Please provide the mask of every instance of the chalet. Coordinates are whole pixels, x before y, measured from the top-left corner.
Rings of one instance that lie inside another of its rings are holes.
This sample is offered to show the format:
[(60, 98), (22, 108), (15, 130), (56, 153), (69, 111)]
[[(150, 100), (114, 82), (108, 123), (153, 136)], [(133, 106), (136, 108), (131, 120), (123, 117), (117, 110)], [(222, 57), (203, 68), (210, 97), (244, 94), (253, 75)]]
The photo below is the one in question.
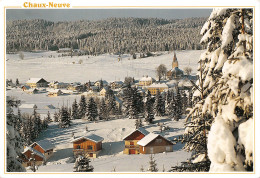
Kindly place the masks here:
[(67, 88), (68, 90), (77, 91), (81, 91), (83, 87), (80, 82), (76, 82), (69, 84)]
[(89, 91), (98, 92), (99, 91), (99, 87), (97, 86), (91, 86), (89, 89)]
[(105, 86), (102, 90), (101, 89), (99, 93), (100, 95), (101, 96), (105, 96), (108, 90), (107, 86), (106, 88)]
[(51, 88), (58, 89), (64, 89), (68, 87), (70, 85), (67, 83), (55, 81), (53, 81), (49, 83), (49, 87)]
[(40, 140), (42, 141), (35, 142), (30, 145), (30, 147), (34, 149), (35, 150), (36, 150), (44, 155), (45, 160), (47, 160), (53, 155), (53, 151), (55, 147), (53, 144), (46, 140)]
[(142, 77), (139, 81), (139, 86), (148, 86), (152, 84), (152, 83), (156, 80), (151, 77), (145, 76), (146, 77)]
[(101, 87), (101, 83), (103, 83), (103, 87), (107, 86), (108, 84), (109, 83), (105, 80), (99, 80), (95, 82), (94, 85), (95, 86), (99, 87), (100, 88)]
[(41, 78), (30, 78), (26, 83), (26, 85), (30, 86), (32, 88), (47, 87), (48, 87), (48, 83), (45, 79)]
[(39, 92), (39, 90), (35, 88), (31, 88), (27, 90), (25, 90), (26, 93), (31, 94), (35, 94)]
[(149, 134), (149, 132), (142, 128), (138, 128), (140, 129), (137, 129), (132, 132), (125, 137), (124, 136), (125, 147), (123, 153), (126, 154), (138, 154), (140, 153), (139, 146), (137, 143), (139, 141), (147, 135)]
[(21, 85), (21, 89), (24, 91), (31, 89), (30, 88), (30, 86), (23, 85), (22, 87)]
[(45, 162), (45, 158), (43, 154), (40, 152), (36, 150), (29, 146), (25, 148), (24, 151), (20, 157), (20, 158), (22, 161), (22, 165), (25, 167), (31, 166), (35, 164), (37, 166), (41, 165)]
[(123, 86), (123, 82), (121, 81), (113, 81), (115, 82), (111, 82), (110, 85), (111, 89), (115, 89), (120, 88)]
[(136, 143), (139, 145), (139, 149), (141, 154), (152, 154), (166, 152), (172, 152), (173, 150), (173, 144), (171, 141), (160, 135), (158, 134), (150, 133), (144, 137), (139, 141)]
[(56, 97), (62, 95), (62, 91), (59, 89), (53, 89), (48, 91), (48, 96), (51, 97)]
[(80, 155), (85, 156), (87, 156), (95, 158), (97, 157), (99, 153), (102, 149), (102, 141), (105, 140), (101, 137), (94, 134), (91, 134), (86, 136), (82, 136), (78, 138), (77, 138), (72, 141), (73, 145), (73, 150), (74, 156)]
[(175, 79), (177, 78), (181, 78), (183, 76), (183, 72), (180, 68), (179, 70), (178, 62), (175, 51), (174, 54), (172, 65), (172, 69), (167, 72), (167, 74), (166, 74), (168, 79), (171, 80), (175, 78)]
[(162, 92), (169, 89), (168, 85), (164, 83), (154, 83), (146, 88), (150, 91), (151, 95), (156, 95), (157, 91), (158, 91)]

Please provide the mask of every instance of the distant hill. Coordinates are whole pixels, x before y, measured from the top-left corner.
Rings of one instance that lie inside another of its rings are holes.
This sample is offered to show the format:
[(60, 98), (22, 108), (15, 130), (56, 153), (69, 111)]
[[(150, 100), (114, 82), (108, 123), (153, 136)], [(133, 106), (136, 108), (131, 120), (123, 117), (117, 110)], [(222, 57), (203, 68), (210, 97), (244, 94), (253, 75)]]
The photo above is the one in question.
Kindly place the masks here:
[(79, 48), (85, 50), (87, 54), (96, 55), (106, 53), (142, 53), (160, 51), (168, 51), (190, 49), (202, 49), (203, 47), (199, 43), (201, 37), (199, 33), (202, 26), (206, 20), (206, 18), (193, 18), (169, 20), (154, 18), (110, 18), (103, 20), (94, 20), (96, 21), (85, 20), (66, 22), (53, 22), (40, 19), (34, 20), (21, 20), (7, 21), (6, 36), (7, 34), (7, 52), (41, 50), (56, 50), (59, 48)]

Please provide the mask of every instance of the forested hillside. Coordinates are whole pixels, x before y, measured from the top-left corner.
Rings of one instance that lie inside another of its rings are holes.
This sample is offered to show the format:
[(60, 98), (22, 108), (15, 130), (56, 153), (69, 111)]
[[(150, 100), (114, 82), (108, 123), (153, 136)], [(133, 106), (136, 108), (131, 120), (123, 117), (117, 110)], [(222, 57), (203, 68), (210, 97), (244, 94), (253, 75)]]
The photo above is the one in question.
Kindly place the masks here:
[(153, 18), (110, 18), (108, 19), (91, 21), (89, 20), (74, 21), (68, 22), (53, 22), (39, 19), (37, 20), (23, 20), (7, 21), (7, 27), (6, 32), (7, 44), (6, 46), (7, 52), (41, 50), (56, 50), (59, 48), (65, 48), (84, 49), (87, 54), (93, 55), (107, 53), (125, 53), (148, 52), (191, 49), (200, 49), (204, 47), (199, 43), (201, 37), (199, 33), (202, 26), (206, 20), (206, 18), (193, 18), (169, 20)]

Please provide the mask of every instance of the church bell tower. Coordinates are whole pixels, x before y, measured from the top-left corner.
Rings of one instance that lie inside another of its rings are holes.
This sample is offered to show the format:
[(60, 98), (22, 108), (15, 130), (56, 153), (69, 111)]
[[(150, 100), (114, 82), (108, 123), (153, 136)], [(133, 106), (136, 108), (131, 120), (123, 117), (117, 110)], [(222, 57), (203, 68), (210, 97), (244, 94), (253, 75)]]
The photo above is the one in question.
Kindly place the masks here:
[(172, 65), (172, 69), (174, 69), (174, 68), (178, 67), (178, 63), (175, 51), (174, 54)]

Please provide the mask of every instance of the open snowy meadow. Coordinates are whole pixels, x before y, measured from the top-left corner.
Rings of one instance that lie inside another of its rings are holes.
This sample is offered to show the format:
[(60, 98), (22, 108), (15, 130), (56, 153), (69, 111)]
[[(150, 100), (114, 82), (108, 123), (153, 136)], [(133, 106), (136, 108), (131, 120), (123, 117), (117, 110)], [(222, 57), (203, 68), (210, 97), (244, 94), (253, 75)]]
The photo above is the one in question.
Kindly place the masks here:
[[(20, 82), (24, 83), (30, 78), (43, 78), (49, 81), (56, 80), (62, 82), (79, 82), (96, 81), (100, 79), (110, 81), (121, 80), (122, 82), (127, 75), (138, 79), (145, 75), (148, 75), (156, 79), (156, 67), (163, 63), (170, 71), (172, 60), (174, 55), (173, 52), (158, 52), (158, 56), (136, 59), (132, 59), (131, 55), (125, 54), (120, 56), (122, 60), (118, 61), (118, 55), (111, 55), (107, 54), (96, 56), (77, 56), (57, 57), (61, 53), (53, 52), (32, 53), (24, 52), (24, 60), (19, 59), (19, 54), (7, 54), (6, 59), (6, 78), (15, 80), (17, 77)], [(188, 50), (186, 51), (176, 51), (177, 58), (179, 63), (179, 68), (183, 70), (183, 68), (188, 66), (192, 68), (192, 74), (196, 74), (199, 58), (203, 50)], [(50, 58), (51, 55), (56, 57)]]

